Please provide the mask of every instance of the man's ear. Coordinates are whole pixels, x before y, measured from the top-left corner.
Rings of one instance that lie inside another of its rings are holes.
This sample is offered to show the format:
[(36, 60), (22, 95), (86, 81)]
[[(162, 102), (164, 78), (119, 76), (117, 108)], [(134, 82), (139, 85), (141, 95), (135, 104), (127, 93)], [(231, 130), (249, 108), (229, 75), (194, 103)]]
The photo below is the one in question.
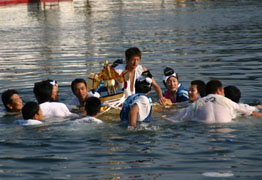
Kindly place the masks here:
[(38, 114), (35, 114), (33, 117), (33, 119), (37, 120), (38, 118)]
[(224, 95), (223, 91), (223, 87), (217, 89), (217, 94), (222, 95)]
[(6, 104), (7, 107), (11, 110), (13, 110), (13, 106), (10, 104)]

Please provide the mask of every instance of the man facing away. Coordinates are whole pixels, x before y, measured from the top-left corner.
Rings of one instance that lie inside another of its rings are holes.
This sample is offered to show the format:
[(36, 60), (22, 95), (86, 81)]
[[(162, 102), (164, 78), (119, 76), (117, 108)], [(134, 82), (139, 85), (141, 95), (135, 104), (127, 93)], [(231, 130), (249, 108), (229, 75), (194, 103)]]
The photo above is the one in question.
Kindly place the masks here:
[(22, 109), (23, 120), (17, 120), (16, 123), (20, 125), (26, 126), (33, 125), (41, 125), (43, 120), (43, 115), (42, 111), (39, 106), (38, 103), (29, 101), (25, 104)]
[(101, 102), (99, 98), (95, 97), (88, 97), (86, 101), (85, 106), (86, 116), (80, 119), (75, 120), (74, 122), (77, 123), (93, 123), (100, 124), (104, 122), (97, 118), (97, 117), (100, 111), (101, 106)]
[(124, 124), (134, 128), (137, 126), (137, 123), (149, 123), (152, 112), (152, 101), (150, 97), (147, 95), (150, 93), (152, 86), (152, 76), (150, 72), (146, 71), (142, 73), (142, 75), (137, 78), (135, 84), (135, 89), (136, 93), (128, 97), (123, 104), (122, 110), (121, 110), (120, 114), (121, 122)]
[(233, 118), (237, 117), (237, 114), (248, 115), (253, 116), (262, 117), (262, 113), (256, 112), (249, 108), (240, 105), (225, 97), (224, 96), (224, 89), (221, 82), (217, 80), (210, 80), (206, 85), (206, 90), (207, 96), (204, 97), (193, 103), (185, 110), (175, 117), (175, 119), (182, 120), (194, 120), (206, 123), (226, 123), (231, 122)]
[(65, 117), (74, 115), (75, 114), (71, 113), (65, 104), (58, 102), (51, 102), (52, 100), (52, 93), (53, 87), (48, 80), (43, 80), (45, 81), (38, 82), (34, 84), (34, 88), (33, 90), (36, 98), (38, 102), (43, 113), (44, 119), (52, 117)]

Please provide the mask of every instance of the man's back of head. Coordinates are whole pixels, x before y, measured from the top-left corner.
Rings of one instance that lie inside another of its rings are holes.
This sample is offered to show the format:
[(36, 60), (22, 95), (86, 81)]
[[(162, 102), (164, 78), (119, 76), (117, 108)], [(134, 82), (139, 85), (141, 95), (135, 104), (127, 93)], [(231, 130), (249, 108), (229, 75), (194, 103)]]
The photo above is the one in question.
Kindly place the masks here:
[(39, 104), (46, 102), (49, 102), (51, 99), (52, 93), (52, 89), (53, 87), (48, 80), (43, 80), (45, 81), (38, 82), (34, 84), (34, 89), (33, 89), (35, 96), (38, 101)]
[(85, 108), (85, 109), (87, 113), (87, 115), (95, 117), (100, 111), (101, 106), (101, 102), (99, 98), (95, 97), (88, 97), (86, 101)]
[(221, 82), (218, 80), (210, 80), (206, 85), (206, 92), (207, 96), (209, 94), (219, 94), (216, 92), (220, 91), (223, 91), (223, 87)]
[(239, 89), (235, 86), (228, 86), (224, 88), (225, 93), (225, 97), (226, 97), (237, 103), (239, 103), (239, 101), (241, 97), (241, 93)]

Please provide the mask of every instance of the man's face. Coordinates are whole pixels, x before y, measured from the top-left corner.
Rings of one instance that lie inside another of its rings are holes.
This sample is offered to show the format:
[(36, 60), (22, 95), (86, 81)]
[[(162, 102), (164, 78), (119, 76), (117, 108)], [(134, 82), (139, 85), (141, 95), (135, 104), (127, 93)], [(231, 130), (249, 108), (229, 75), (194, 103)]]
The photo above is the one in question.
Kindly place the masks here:
[(199, 94), (197, 89), (197, 85), (191, 85), (188, 92), (189, 98), (190, 101), (193, 102), (197, 101), (199, 97)]
[(141, 57), (140, 59), (140, 56), (133, 56), (128, 60), (126, 60), (127, 66), (129, 69), (134, 69), (139, 65)]
[(52, 91), (52, 96), (51, 97), (53, 101), (58, 101), (58, 91), (59, 91), (58, 87), (54, 85)]
[(11, 97), (12, 103), (7, 105), (12, 112), (14, 112), (21, 111), (23, 107), (23, 103), (22, 100), (18, 94), (13, 94)]
[(176, 77), (174, 77), (172, 76), (168, 78), (166, 82), (166, 85), (168, 90), (173, 92), (176, 91), (177, 91), (179, 83)]
[(74, 93), (77, 98), (81, 101), (85, 101), (87, 97), (88, 93), (87, 87), (86, 87), (84, 83), (77, 83), (74, 88)]

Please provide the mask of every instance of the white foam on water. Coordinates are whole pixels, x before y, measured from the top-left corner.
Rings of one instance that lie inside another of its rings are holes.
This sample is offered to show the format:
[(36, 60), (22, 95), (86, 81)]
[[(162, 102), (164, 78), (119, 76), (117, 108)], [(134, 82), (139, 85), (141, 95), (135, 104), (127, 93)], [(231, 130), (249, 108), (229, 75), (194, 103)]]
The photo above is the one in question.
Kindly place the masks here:
[(231, 177), (235, 175), (231, 172), (205, 172), (201, 175), (209, 177)]

